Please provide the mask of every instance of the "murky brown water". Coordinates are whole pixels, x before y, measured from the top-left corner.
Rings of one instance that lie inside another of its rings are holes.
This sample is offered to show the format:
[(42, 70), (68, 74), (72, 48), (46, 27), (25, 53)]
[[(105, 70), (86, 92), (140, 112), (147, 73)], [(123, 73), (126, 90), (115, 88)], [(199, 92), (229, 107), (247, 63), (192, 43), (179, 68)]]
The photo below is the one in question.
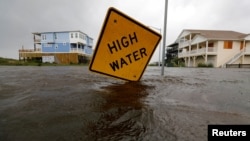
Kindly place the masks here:
[(181, 141), (185, 140), (190, 141), (200, 141), (207, 140), (207, 124), (250, 124), (250, 69), (212, 69), (190, 68), (166, 68), (164, 77), (160, 76), (160, 68), (156, 67), (148, 67), (140, 82), (127, 82), (107, 77), (89, 72), (87, 67), (43, 67), (12, 67), (0, 66), (0, 141), (26, 141), (30, 140), (35, 141), (72, 141), (84, 140), (93, 141), (105, 140), (124, 141), (138, 140), (145, 141)]

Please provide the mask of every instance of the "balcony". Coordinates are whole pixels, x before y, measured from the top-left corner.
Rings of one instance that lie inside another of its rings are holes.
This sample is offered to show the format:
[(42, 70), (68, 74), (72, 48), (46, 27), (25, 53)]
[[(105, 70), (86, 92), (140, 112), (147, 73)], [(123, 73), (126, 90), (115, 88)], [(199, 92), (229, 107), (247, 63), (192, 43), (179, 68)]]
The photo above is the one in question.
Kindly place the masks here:
[(84, 54), (84, 49), (77, 48), (79, 49), (75, 48), (71, 48), (70, 52), (71, 51), (73, 53), (80, 53)]
[(180, 42), (179, 48), (181, 48), (189, 46), (190, 42), (189, 39), (188, 41)]
[(41, 39), (34, 39), (34, 43), (41, 43)]
[(93, 46), (93, 42), (89, 42), (88, 45), (88, 46), (92, 47)]
[[(178, 54), (179, 57), (184, 57), (195, 56), (204, 55), (206, 52), (206, 48), (199, 48), (201, 49), (196, 50), (198, 49), (194, 49), (189, 52), (190, 51), (183, 52)], [(216, 55), (217, 53), (217, 47), (208, 47), (207, 54), (212, 55)]]
[(28, 53), (26, 52), (35, 53), (40, 53), (41, 52), (41, 48), (37, 48), (35, 49), (19, 49), (19, 53), (26, 53), (24, 52)]

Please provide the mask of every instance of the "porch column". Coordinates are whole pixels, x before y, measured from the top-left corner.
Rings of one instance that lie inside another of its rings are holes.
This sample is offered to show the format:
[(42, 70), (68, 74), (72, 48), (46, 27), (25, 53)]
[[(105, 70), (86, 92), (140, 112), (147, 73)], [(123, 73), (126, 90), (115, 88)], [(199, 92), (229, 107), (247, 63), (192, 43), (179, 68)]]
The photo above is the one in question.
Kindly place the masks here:
[(193, 67), (195, 67), (196, 61), (196, 56), (193, 56)]
[(190, 34), (189, 37), (189, 42), (188, 40), (189, 46), (189, 54), (188, 63), (188, 67), (190, 67), (191, 55), (191, 40), (192, 34)]
[[(245, 53), (246, 51), (246, 41), (244, 39), (243, 44), (243, 52)], [(242, 64), (244, 64), (245, 60), (245, 54), (244, 55), (243, 53), (242, 60)]]
[(189, 55), (188, 60), (188, 67), (190, 67), (190, 65), (191, 57)]
[(186, 57), (184, 58), (185, 62), (186, 63), (184, 64), (188, 66), (188, 58)]
[(199, 45), (199, 43), (197, 43), (197, 46), (196, 53), (198, 53)]
[(36, 49), (36, 42), (35, 44), (36, 41), (35, 34), (33, 34), (34, 44), (34, 52)]
[(208, 41), (206, 41), (206, 45), (205, 54), (205, 64), (207, 64), (207, 58), (208, 46)]
[(78, 41), (77, 43), (77, 53), (78, 51)]

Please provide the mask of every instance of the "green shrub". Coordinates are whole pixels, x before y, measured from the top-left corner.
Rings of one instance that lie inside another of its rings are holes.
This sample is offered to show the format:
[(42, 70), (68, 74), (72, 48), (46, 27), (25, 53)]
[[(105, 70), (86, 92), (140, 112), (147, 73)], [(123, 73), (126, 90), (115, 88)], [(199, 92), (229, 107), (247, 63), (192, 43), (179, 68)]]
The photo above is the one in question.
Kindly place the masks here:
[(206, 66), (212, 68), (214, 67), (212, 63), (210, 63)]
[(185, 62), (181, 59), (177, 57), (173, 58), (169, 64), (169, 67), (185, 67)]
[(207, 67), (212, 68), (213, 66), (213, 64), (211, 63), (207, 64), (203, 63), (198, 63), (198, 67)]

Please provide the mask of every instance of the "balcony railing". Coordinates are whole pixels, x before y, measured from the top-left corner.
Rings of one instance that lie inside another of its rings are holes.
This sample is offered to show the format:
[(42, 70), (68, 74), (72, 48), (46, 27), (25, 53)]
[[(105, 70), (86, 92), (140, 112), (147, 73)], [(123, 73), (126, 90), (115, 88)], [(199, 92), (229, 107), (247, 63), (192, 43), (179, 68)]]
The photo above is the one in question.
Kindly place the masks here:
[(217, 52), (217, 47), (208, 47), (208, 52)]
[(35, 39), (34, 42), (36, 43), (40, 43), (41, 41), (41, 39)]
[(41, 52), (41, 48), (37, 48), (35, 49), (19, 49), (19, 52)]
[[(191, 50), (189, 53), (189, 51), (183, 52), (178, 54), (179, 57), (192, 56), (194, 55), (205, 54), (206, 50), (206, 48), (199, 48), (201, 49), (196, 50), (198, 49)], [(208, 48), (207, 52), (210, 53), (217, 53), (217, 47), (208, 47)]]
[(75, 48), (71, 48), (71, 52), (78, 53), (84, 53), (84, 49), (81, 49), (77, 48), (79, 49)]

